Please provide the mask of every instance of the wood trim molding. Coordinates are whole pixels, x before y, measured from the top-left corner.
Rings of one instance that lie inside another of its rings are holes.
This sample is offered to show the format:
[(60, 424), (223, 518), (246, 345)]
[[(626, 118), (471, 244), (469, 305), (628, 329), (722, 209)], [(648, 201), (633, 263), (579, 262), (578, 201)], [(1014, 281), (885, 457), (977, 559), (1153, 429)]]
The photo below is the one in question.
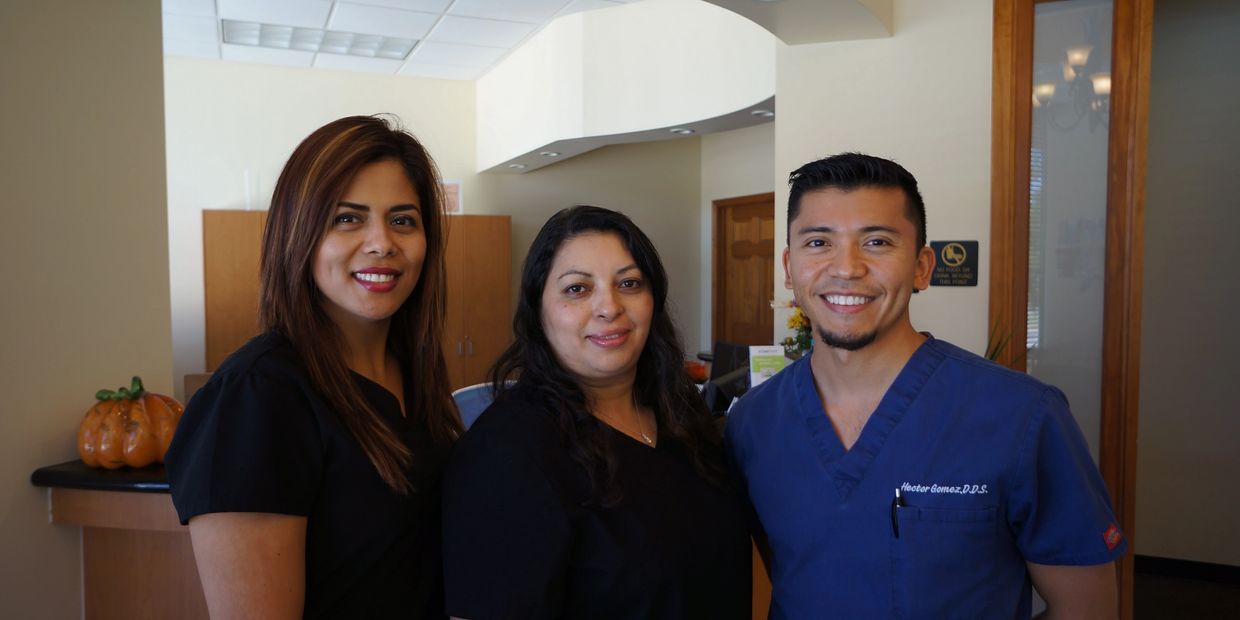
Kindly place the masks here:
[(1016, 352), (1026, 340), (1028, 274), (1030, 161), (1033, 33), (1033, 0), (994, 0), (994, 21), (992, 115), (991, 242), (989, 317), (988, 333), (1004, 334), (1012, 344), (1001, 351), (997, 361), (1018, 370), (1025, 370), (1025, 356)]
[[(1133, 618), (1133, 564), (1139, 381), (1144, 209), (1150, 61), (1154, 0), (1114, 0), (1111, 108), (1109, 126), (1102, 386), (1099, 468), (1112, 495), (1116, 515), (1129, 540), (1129, 553), (1118, 562), (1121, 619)], [(992, 111), (992, 192), (990, 300), (990, 322), (1015, 343), (1025, 342), (1028, 277), (1028, 215), (1032, 83), (1033, 7), (1039, 0), (995, 0)], [(1024, 357), (1012, 360), (1016, 347), (1007, 347), (998, 361), (1024, 371)]]
[(1133, 569), (1140, 359), (1146, 159), (1147, 151), (1149, 85), (1153, 22), (1153, 0), (1115, 0), (1113, 27), (1111, 112), (1109, 136), (1102, 376), (1100, 470), (1112, 494), (1116, 515), (1129, 540), (1128, 552), (1118, 563), (1121, 598), (1121, 618), (1132, 618)]

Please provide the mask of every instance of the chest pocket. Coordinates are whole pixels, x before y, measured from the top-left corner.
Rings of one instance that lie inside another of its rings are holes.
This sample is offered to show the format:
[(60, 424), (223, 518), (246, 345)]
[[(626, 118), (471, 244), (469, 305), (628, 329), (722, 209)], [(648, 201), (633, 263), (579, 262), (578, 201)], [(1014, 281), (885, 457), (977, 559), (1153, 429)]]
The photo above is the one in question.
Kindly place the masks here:
[(991, 607), (996, 601), (988, 600), (988, 583), (994, 577), (987, 568), (995, 562), (1004, 562), (996, 554), (1005, 555), (1003, 529), (996, 507), (957, 509), (925, 507), (911, 505), (898, 508), (895, 516), (900, 536), (891, 539), (891, 559), (893, 618), (982, 618), (995, 611)]

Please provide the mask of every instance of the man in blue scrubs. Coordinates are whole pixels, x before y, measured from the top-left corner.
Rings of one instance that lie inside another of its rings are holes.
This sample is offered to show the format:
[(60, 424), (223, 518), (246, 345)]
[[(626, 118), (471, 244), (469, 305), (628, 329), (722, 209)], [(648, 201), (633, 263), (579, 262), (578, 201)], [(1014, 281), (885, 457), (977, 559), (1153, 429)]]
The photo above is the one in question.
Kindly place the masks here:
[(926, 243), (924, 206), (914, 177), (893, 161), (857, 154), (843, 154), (807, 164), (791, 174), (784, 280), (813, 326), (817, 342), (809, 354), (741, 398), (730, 415), (725, 435), (730, 459), (741, 477), (761, 527), (757, 535), (773, 583), (771, 618), (1030, 618), (1032, 585), (1047, 603), (1047, 618), (1108, 618), (1118, 614), (1114, 560), (1126, 550), (1106, 490), (1062, 393), (1026, 375), (1011, 371), (913, 328), (908, 309), (911, 294), (928, 286), (936, 258)]

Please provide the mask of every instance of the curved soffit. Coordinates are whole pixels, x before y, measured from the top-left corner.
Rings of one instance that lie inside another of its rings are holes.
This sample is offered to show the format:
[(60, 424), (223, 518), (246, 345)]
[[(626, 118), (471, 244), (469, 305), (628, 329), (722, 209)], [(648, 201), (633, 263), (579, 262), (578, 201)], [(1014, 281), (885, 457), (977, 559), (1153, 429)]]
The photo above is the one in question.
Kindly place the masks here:
[[(477, 163), (479, 171), (526, 173), (606, 145), (672, 139), (740, 128), (774, 120), (776, 34), (798, 20), (808, 20), (837, 40), (889, 36), (890, 0), (785, 0), (773, 3), (720, 0), (648, 0), (559, 18), (477, 81)], [(759, 5), (765, 11), (751, 16), (726, 5)], [(673, 129), (692, 129), (691, 134), (673, 133)], [(807, 29), (794, 36), (814, 36)]]

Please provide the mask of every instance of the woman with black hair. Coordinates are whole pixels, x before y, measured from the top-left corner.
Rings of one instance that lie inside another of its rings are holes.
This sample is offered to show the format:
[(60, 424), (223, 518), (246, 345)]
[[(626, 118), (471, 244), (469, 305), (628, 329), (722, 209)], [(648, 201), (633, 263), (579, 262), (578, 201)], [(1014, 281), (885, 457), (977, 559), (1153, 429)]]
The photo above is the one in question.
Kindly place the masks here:
[(455, 447), (444, 480), (444, 561), (447, 611), (453, 616), (478, 620), (501, 618), (744, 618), (750, 617), (751, 553), (742, 504), (726, 476), (720, 436), (700, 395), (684, 370), (682, 348), (667, 306), (668, 277), (651, 242), (625, 215), (599, 207), (579, 206), (557, 212), (540, 230), (524, 262), (513, 342), (491, 372), (496, 399)]

